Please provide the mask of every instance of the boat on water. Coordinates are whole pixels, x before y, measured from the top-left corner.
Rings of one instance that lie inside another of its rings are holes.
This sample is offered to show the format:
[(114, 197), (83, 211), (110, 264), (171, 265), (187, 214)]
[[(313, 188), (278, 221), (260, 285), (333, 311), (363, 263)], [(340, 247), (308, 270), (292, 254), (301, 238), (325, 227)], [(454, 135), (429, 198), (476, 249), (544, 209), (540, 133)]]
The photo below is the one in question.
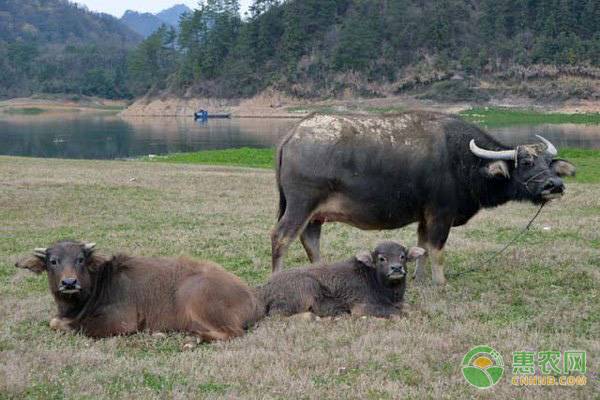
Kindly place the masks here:
[(209, 118), (230, 118), (232, 114), (228, 113), (209, 113), (208, 111), (204, 110), (200, 110), (194, 113), (194, 119), (197, 120), (205, 120)]

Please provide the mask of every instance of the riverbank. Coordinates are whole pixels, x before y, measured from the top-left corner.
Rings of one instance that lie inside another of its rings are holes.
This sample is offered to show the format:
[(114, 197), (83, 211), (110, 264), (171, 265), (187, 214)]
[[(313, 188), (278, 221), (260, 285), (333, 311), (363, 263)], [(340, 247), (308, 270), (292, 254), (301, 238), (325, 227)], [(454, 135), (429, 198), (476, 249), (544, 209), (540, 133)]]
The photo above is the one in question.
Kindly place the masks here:
[(4, 100), (0, 101), (0, 113), (12, 115), (37, 115), (47, 113), (87, 113), (108, 112), (117, 113), (127, 108), (128, 102), (124, 100), (112, 100), (83, 96), (57, 96), (43, 95), (45, 96), (23, 98), (19, 98)]
[(259, 118), (294, 117), (301, 118), (312, 112), (383, 114), (412, 109), (419, 109), (455, 113), (478, 107), (525, 109), (541, 113), (600, 113), (600, 101), (582, 100), (570, 100), (552, 103), (543, 103), (525, 97), (509, 96), (494, 98), (485, 102), (469, 101), (448, 103), (427, 99), (420, 95), (402, 95), (379, 98), (368, 98), (350, 97), (346, 99), (314, 100), (306, 100), (290, 97), (273, 90), (268, 90), (252, 98), (246, 99), (183, 98), (165, 96), (158, 98), (142, 98), (137, 100), (121, 113), (124, 116), (176, 116), (189, 117), (199, 109), (205, 109), (217, 113), (226, 112), (237, 118)]
[[(600, 370), (600, 282), (599, 263), (600, 185), (571, 182), (564, 197), (547, 205), (528, 233), (507, 252), (478, 271), (458, 277), (450, 277), (446, 288), (418, 287), (410, 282), (406, 292), (407, 317), (396, 321), (344, 317), (334, 320), (306, 321), (268, 317), (240, 339), (203, 345), (190, 352), (180, 351), (185, 335), (171, 334), (159, 339), (146, 333), (96, 340), (81, 335), (57, 333), (47, 327), (55, 309), (45, 277), (14, 268), (13, 263), (36, 248), (67, 237), (97, 242), (98, 251), (106, 255), (118, 251), (151, 256), (181, 255), (214, 260), (255, 286), (268, 280), (270, 261), (269, 232), (274, 225), (277, 195), (271, 170), (143, 162), (66, 160), (0, 157), (0, 217), (2, 221), (0, 253), (0, 392), (9, 398), (201, 398), (295, 398), (299, 393), (308, 398), (467, 398), (481, 394), (462, 378), (460, 363), (465, 353), (476, 344), (489, 344), (503, 356), (505, 365), (510, 366), (513, 351), (587, 350), (587, 371)], [(532, 205), (516, 202), (481, 212), (465, 226), (453, 229), (447, 244), (447, 273), (465, 272), (475, 260), (486, 258), (519, 232), (536, 210)], [(397, 240), (409, 245), (416, 244), (415, 226), (393, 231), (363, 231), (341, 224), (328, 224), (324, 230), (323, 255), (326, 261), (345, 259), (363, 249), (371, 249), (379, 240)], [(518, 387), (511, 385), (512, 370), (507, 367), (500, 382), (492, 390), (497, 398), (592, 398), (599, 388), (590, 371), (585, 387), (556, 386)], [(285, 261), (290, 268), (309, 263), (297, 240)]]

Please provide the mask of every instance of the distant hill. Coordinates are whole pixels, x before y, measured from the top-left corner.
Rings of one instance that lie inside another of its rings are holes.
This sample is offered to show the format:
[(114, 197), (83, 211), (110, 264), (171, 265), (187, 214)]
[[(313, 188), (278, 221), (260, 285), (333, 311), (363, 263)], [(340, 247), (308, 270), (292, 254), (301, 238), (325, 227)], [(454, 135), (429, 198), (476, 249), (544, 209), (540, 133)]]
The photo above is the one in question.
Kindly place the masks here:
[(127, 10), (121, 18), (121, 22), (126, 25), (131, 29), (144, 37), (148, 37), (158, 29), (161, 25), (166, 24), (173, 27), (178, 27), (180, 16), (187, 12), (191, 12), (191, 9), (182, 4), (179, 4), (155, 14), (147, 13), (141, 13), (131, 10)]
[(167, 9), (162, 11), (155, 15), (166, 23), (172, 26), (177, 27), (179, 24), (180, 18), (182, 14), (193, 11), (190, 8), (183, 4), (179, 4)]
[(141, 41), (141, 37), (110, 15), (91, 12), (84, 7), (65, 0), (0, 0), (0, 97), (27, 96), (35, 92), (58, 93), (70, 93), (111, 97), (123, 97), (128, 95), (125, 86), (127, 52)]
[(120, 21), (131, 29), (144, 37), (148, 37), (160, 27), (165, 22), (159, 18), (155, 15), (150, 13), (140, 13), (131, 10), (127, 10), (121, 18)]
[(0, 40), (7, 42), (18, 40), (27, 41), (34, 41), (39, 44), (65, 42), (72, 43), (86, 43), (93, 41), (135, 45), (142, 39), (134, 32), (121, 23), (118, 19), (107, 14), (91, 12), (83, 6), (64, 0), (0, 0)]

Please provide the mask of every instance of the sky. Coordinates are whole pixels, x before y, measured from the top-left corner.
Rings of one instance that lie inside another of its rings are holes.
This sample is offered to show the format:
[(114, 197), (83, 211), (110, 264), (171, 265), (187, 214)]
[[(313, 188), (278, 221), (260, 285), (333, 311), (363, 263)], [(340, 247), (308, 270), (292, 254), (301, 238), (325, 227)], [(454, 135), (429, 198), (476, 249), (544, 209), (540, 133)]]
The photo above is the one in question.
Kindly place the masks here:
[[(85, 5), (92, 11), (108, 13), (120, 18), (126, 10), (130, 9), (135, 11), (156, 13), (168, 8), (176, 4), (185, 4), (192, 9), (197, 7), (198, 3), (198, 0), (73, 0), (74, 2)], [(240, 0), (241, 10), (242, 17), (252, 0)]]

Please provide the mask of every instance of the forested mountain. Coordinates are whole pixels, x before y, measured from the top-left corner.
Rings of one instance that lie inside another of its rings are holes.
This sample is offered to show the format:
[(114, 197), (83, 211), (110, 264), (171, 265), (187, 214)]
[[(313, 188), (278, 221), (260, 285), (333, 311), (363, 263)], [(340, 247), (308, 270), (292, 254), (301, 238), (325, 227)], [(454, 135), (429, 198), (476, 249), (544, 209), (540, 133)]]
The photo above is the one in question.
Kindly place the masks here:
[(128, 9), (120, 19), (123, 23), (134, 31), (146, 38), (157, 30), (163, 24), (174, 27), (178, 26), (181, 15), (191, 11), (186, 5), (179, 4), (155, 14), (149, 13), (140, 13)]
[[(164, 25), (140, 43), (141, 38), (112, 16), (90, 12), (65, 0), (0, 0), (0, 96), (20, 96), (38, 92), (87, 94), (113, 98), (162, 94), (225, 97), (252, 96), (269, 87), (298, 97), (375, 96), (412, 92), (440, 100), (483, 99), (502, 91), (543, 99), (576, 97), (583, 98), (600, 98), (600, 0), (254, 0), (247, 19), (240, 18), (238, 0), (205, 0), (196, 10), (184, 14), (177, 29)], [(160, 15), (172, 23), (185, 6), (177, 6)]]
[[(248, 20), (241, 21), (237, 0), (208, 0), (205, 4), (182, 19), (178, 36), (165, 29), (150, 37), (133, 53), (130, 71), (136, 95), (149, 89), (223, 97), (252, 95), (269, 86), (303, 97), (340, 95), (349, 91), (362, 95), (377, 95), (397, 92), (458, 76), (468, 97), (471, 83), (482, 77), (499, 77), (518, 81), (562, 74), (600, 79), (600, 0), (287, 0), (255, 0)], [(582, 90), (581, 97), (596, 95)]]
[(115, 18), (106, 14), (93, 13), (82, 7), (64, 0), (0, 0), (0, 97), (26, 96), (36, 92), (59, 93), (72, 93), (110, 97), (123, 97), (129, 95), (126, 82), (126, 62), (128, 51), (141, 41), (141, 37), (122, 24)]

